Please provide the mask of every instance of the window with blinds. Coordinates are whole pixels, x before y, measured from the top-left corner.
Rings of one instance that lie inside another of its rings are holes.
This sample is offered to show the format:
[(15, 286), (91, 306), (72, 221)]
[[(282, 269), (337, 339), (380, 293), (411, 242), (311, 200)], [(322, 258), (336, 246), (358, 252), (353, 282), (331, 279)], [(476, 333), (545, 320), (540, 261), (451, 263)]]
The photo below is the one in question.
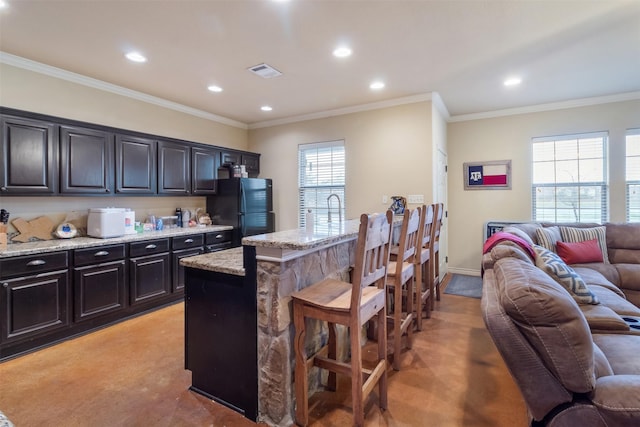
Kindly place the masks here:
[(640, 222), (640, 129), (632, 129), (627, 131), (626, 140), (626, 206), (627, 222)]
[[(306, 224), (306, 214), (310, 208), (314, 217), (315, 229), (319, 231), (328, 228), (329, 210), (333, 221), (337, 222), (339, 218), (345, 219), (345, 170), (346, 164), (344, 140), (327, 142), (306, 144), (299, 145), (299, 225), (303, 228)], [(340, 198), (340, 211), (336, 197), (329, 198), (333, 193)]]
[(608, 134), (603, 132), (539, 138), (532, 138), (532, 157), (533, 161), (532, 194), (533, 219), (537, 221), (560, 222), (606, 222), (608, 218), (608, 191), (607, 146)]

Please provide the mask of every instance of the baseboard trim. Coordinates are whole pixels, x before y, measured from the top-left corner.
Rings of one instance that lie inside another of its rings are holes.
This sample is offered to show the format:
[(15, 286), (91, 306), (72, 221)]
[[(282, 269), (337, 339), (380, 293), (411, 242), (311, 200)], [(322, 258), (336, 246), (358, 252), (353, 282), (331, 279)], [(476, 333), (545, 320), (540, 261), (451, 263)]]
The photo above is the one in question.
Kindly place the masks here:
[(459, 274), (473, 276), (481, 276), (481, 274), (480, 270), (459, 268), (453, 268), (449, 266), (447, 270), (447, 273), (454, 274)]

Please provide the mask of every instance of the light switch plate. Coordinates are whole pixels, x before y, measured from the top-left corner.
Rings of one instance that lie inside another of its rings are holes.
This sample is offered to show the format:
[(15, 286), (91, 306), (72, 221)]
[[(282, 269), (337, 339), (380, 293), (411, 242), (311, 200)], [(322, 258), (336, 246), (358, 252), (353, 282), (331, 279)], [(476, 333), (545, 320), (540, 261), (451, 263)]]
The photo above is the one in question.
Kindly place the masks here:
[(388, 197), (387, 195), (383, 195), (382, 198), (382, 204), (387, 204), (388, 202)]
[(424, 195), (408, 195), (407, 198), (407, 203), (414, 204), (420, 204), (424, 203)]

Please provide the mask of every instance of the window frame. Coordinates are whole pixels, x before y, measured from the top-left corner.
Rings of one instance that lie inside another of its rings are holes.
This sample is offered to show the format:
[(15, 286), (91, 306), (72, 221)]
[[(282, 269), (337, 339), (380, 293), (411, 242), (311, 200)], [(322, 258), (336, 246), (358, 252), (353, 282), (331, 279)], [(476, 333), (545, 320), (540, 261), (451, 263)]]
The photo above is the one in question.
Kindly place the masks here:
[[(306, 214), (308, 209), (312, 209), (315, 231), (328, 231), (328, 220), (329, 204), (325, 198), (332, 194), (336, 194), (340, 197), (341, 207), (338, 215), (344, 222), (346, 210), (346, 169), (347, 161), (345, 140), (334, 140), (322, 142), (298, 144), (298, 222), (300, 228), (306, 228)], [(307, 169), (309, 162), (305, 163), (304, 170), (302, 163), (305, 155), (311, 155), (315, 149), (317, 155), (322, 151), (332, 151), (329, 155), (331, 162), (329, 166), (323, 168), (324, 173), (316, 174), (316, 179), (320, 176), (328, 177), (330, 173), (330, 182), (317, 183), (311, 184), (302, 171)], [(332, 215), (338, 214), (337, 202), (332, 198), (330, 207)], [(311, 201), (307, 194), (313, 194)]]
[[(638, 206), (634, 206), (632, 209), (639, 212), (634, 215), (632, 220), (631, 210), (632, 212), (631, 199), (631, 188), (636, 187), (637, 191), (640, 192), (640, 177), (636, 180), (629, 179), (629, 169), (630, 167), (629, 162), (630, 158), (638, 158), (640, 162), (640, 154), (631, 156), (628, 154), (630, 147), (630, 143), (638, 144), (638, 148), (640, 148), (640, 128), (635, 129), (627, 129), (625, 136), (625, 206), (626, 222), (640, 222), (640, 202), (638, 202)], [(632, 141), (629, 137), (633, 137)], [(633, 171), (637, 173), (640, 171)]]
[[(532, 217), (534, 221), (549, 222), (596, 222), (603, 223), (608, 220), (609, 212), (608, 147), (608, 132), (601, 131), (576, 134), (560, 135), (545, 137), (535, 137), (531, 139), (531, 156), (532, 174), (531, 183)], [(602, 180), (588, 181), (580, 181), (580, 168), (582, 163), (590, 160), (602, 160)], [(578, 180), (563, 182), (556, 175), (560, 162), (576, 162)], [(554, 174), (552, 182), (536, 182), (536, 166), (543, 167), (543, 163), (548, 163)], [(601, 156), (581, 156), (581, 147), (583, 152), (589, 152), (587, 142), (581, 145), (582, 140), (592, 140), (601, 138)], [(574, 195), (577, 206), (564, 209), (558, 207), (562, 202), (558, 193), (563, 190), (578, 192)], [(553, 143), (553, 152), (550, 159), (535, 159), (537, 143)], [(585, 193), (595, 190), (599, 195), (599, 201), (596, 196), (595, 202), (600, 204), (600, 208), (593, 208), (583, 207), (588, 197)], [(538, 196), (540, 191), (546, 192), (550, 203), (550, 207), (539, 206)], [(576, 153), (574, 157), (562, 157), (562, 150), (574, 143), (576, 147)], [(564, 218), (562, 213), (573, 210), (574, 219)], [(545, 211), (553, 215), (539, 215)], [(567, 144), (563, 148), (562, 144)]]

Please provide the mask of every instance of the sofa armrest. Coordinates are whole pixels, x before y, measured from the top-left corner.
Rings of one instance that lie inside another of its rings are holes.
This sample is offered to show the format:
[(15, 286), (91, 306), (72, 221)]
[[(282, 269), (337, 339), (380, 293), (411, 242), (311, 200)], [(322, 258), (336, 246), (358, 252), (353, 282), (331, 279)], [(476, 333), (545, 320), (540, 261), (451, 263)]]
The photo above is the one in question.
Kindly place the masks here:
[(640, 425), (640, 375), (613, 375), (609, 376), (601, 377), (596, 380), (596, 386), (592, 397), (592, 401), (609, 425), (623, 426)]

